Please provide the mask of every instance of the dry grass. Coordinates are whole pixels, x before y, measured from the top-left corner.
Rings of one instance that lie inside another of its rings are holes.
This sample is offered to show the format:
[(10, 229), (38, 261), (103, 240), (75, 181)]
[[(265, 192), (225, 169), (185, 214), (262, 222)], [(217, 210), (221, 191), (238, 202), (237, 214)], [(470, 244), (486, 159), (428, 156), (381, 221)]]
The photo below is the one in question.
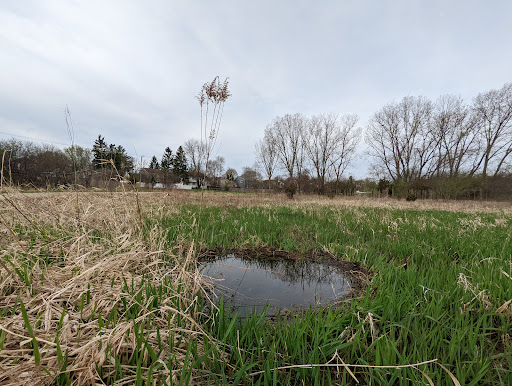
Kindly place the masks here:
[[(302, 207), (309, 205), (352, 207), (363, 207), (389, 209), (436, 210), (469, 213), (495, 213), (512, 214), (512, 201), (445, 200), (418, 200), (413, 202), (388, 198), (372, 198), (360, 196), (349, 197), (341, 196), (333, 198), (315, 195), (295, 195), (293, 200), (288, 199), (285, 194), (247, 193), (213, 192), (205, 192), (203, 197), (200, 193), (180, 190), (149, 192), (139, 192), (139, 198), (145, 208), (149, 203), (158, 206), (164, 206), (168, 209), (186, 204), (198, 204), (233, 207), (264, 206), (279, 206)], [(100, 192), (81, 192), (79, 196), (87, 202), (94, 200), (101, 200), (114, 202), (120, 199), (126, 201), (128, 196), (134, 201), (136, 195), (117, 192), (110, 193)], [(76, 201), (75, 195), (71, 193), (27, 193), (23, 194), (25, 200), (31, 197), (36, 202), (42, 199), (51, 197), (52, 199)]]
[[(162, 351), (159, 359), (163, 364), (159, 376), (161, 380), (176, 379), (181, 371), (188, 341), (203, 333), (196, 322), (197, 300), (193, 295), (201, 291), (200, 276), (192, 263), (195, 257), (193, 250), (184, 251), (183, 256), (171, 256), (158, 229), (147, 230), (145, 238), (141, 231), (136, 194), (80, 193), (58, 193), (26, 194), (10, 191), (4, 193), (0, 202), (1, 251), (0, 258), (0, 309), (4, 311), (0, 318), (0, 384), (52, 384), (57, 374), (62, 371), (73, 374), (76, 384), (101, 382), (96, 365), (114, 371), (113, 353), (131, 355), (137, 348), (137, 336), (142, 333), (134, 329), (137, 320), (142, 320), (152, 314), (153, 320), (142, 334), (157, 353), (157, 330), (162, 339), (173, 338), (176, 343), (174, 352)], [(142, 303), (126, 291), (126, 285), (138, 288), (142, 282), (158, 286), (164, 278), (168, 279), (167, 295), (156, 309), (150, 306), (154, 299), (144, 297)], [(139, 314), (132, 321), (119, 314), (115, 323), (108, 323), (114, 309), (119, 309), (121, 299), (128, 302), (125, 309), (136, 303)], [(21, 306), (21, 301), (27, 311), (28, 327)], [(176, 291), (179, 283), (187, 290)], [(173, 368), (167, 365), (172, 355)], [(129, 377), (125, 381), (131, 384), (133, 380)], [(24, 270), (28, 263), (30, 271)]]
[(281, 206), (302, 207), (310, 205), (350, 207), (363, 207), (389, 209), (436, 210), (455, 212), (474, 213), (495, 213), (512, 214), (512, 201), (439, 200), (419, 200), (412, 202), (387, 198), (372, 198), (360, 196), (352, 197), (341, 196), (333, 198), (315, 195), (295, 195), (293, 200), (288, 199), (285, 194), (247, 193), (209, 192), (205, 193), (203, 201), (200, 194), (196, 192), (174, 190), (169, 192), (146, 192), (139, 194), (144, 199), (159, 205), (203, 204), (208, 205), (235, 207), (260, 206)]

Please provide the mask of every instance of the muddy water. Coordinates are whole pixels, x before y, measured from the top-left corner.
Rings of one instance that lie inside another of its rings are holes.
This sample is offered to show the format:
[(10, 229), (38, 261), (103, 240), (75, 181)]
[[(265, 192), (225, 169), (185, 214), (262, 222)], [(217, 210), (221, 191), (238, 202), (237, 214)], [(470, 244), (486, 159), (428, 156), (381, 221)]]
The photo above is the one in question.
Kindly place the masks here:
[(203, 262), (201, 268), (202, 274), (210, 278), (214, 286), (214, 291), (219, 297), (223, 296), (225, 304), (242, 316), (254, 310), (260, 313), (268, 302), (269, 306), (267, 316), (275, 315), (279, 309), (303, 308), (311, 306), (325, 305), (347, 294), (350, 289), (350, 282), (343, 275), (343, 271), (338, 267), (315, 262), (285, 259), (267, 259), (243, 258), (232, 255), (228, 255), (209, 262)]

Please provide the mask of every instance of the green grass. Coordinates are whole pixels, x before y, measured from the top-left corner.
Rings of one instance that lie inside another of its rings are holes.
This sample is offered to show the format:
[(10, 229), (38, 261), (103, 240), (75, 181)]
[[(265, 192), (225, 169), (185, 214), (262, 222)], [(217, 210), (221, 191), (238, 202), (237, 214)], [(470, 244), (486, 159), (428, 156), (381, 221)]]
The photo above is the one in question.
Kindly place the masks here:
[[(216, 205), (142, 205), (143, 227), (134, 202), (109, 208), (120, 200), (107, 201), (103, 196), (84, 201), (80, 226), (75, 226), (72, 200), (62, 200), (62, 212), (69, 215), (62, 221), (57, 203), (46, 215), (5, 211), (4, 218), (13, 219), (0, 258), (0, 367), (7, 369), (0, 377), (0, 383), (15, 380), (16, 374), (27, 373), (33, 382), (62, 385), (87, 383), (160, 384), (355, 384), (354, 376), (362, 384), (389, 385), (418, 383), (451, 384), (449, 370), (462, 385), (512, 384), (512, 305), (498, 313), (498, 309), (512, 298), (512, 216), (498, 213), (473, 214), (430, 210), (412, 210), (292, 203), (229, 206), (230, 202)], [(220, 304), (217, 312), (210, 313), (194, 275), (194, 256), (186, 253), (188, 245), (197, 243), (206, 248), (249, 248), (270, 247), (305, 255), (326, 250), (341, 259), (360, 262), (374, 273), (363, 293), (335, 309), (313, 310), (271, 319), (253, 314), (243, 320)], [(220, 192), (208, 193), (209, 197), (233, 197)], [(42, 208), (46, 205), (26, 205), (19, 208)]]
[[(330, 368), (271, 370), (279, 366), (326, 363), (332, 361), (335, 353), (346, 363), (365, 365), (406, 365), (435, 359), (446, 367), (463, 384), (512, 384), (511, 362), (512, 350), (510, 339), (512, 327), (511, 316), (495, 312), (501, 305), (512, 298), (512, 280), (505, 275), (512, 275), (512, 218), (499, 214), (471, 214), (437, 211), (400, 210), (309, 206), (305, 207), (249, 207), (245, 208), (205, 207), (198, 218), (199, 206), (186, 206), (177, 214), (162, 220), (170, 241), (190, 242), (197, 236), (192, 227), (194, 216), (199, 225), (199, 241), (203, 246), (229, 248), (270, 246), (286, 250), (307, 253), (324, 247), (340, 258), (363, 263), (375, 273), (363, 299), (353, 301), (340, 310), (321, 313), (312, 311), (291, 321), (279, 319), (274, 325), (256, 316), (244, 322), (223, 312), (204, 322), (211, 336), (228, 346), (230, 355), (228, 360), (208, 360), (209, 378), (221, 383), (289, 383), (324, 384), (352, 380), (346, 371), (339, 373)], [(425, 383), (426, 379), (417, 369), (362, 369), (353, 369), (358, 379), (375, 384), (407, 384), (412, 380)], [(448, 382), (449, 376), (439, 365), (431, 363), (421, 368), (437, 385)], [(373, 336), (368, 315), (373, 315)]]

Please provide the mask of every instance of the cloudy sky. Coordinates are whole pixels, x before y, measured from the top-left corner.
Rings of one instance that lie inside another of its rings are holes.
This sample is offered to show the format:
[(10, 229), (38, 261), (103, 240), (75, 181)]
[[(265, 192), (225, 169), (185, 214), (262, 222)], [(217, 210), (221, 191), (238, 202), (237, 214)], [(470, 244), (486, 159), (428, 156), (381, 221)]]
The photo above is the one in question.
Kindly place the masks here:
[[(225, 157), (227, 167), (241, 169), (254, 163), (254, 144), (274, 117), (299, 112), (308, 115), (319, 113), (357, 113), (360, 118), (359, 125), (364, 128), (369, 116), (384, 105), (410, 95), (423, 95), (433, 100), (446, 93), (460, 95), (469, 102), (478, 94), (512, 81), (512, 1), (463, 0), (339, 1), (263, 0), (256, 1), (128, 0), (19, 0), (0, 3), (0, 139), (13, 137), (45, 140), (61, 147), (69, 143), (63, 109), (68, 106), (72, 114), (76, 144), (90, 148), (100, 133), (108, 143), (123, 145), (131, 155), (148, 160), (154, 153), (159, 159), (166, 145), (174, 150), (187, 139), (200, 137), (200, 109), (195, 97), (203, 84), (217, 76), (230, 78), (231, 99), (226, 103), (216, 153)], [(359, 178), (366, 174), (367, 160), (361, 155), (350, 172)]]

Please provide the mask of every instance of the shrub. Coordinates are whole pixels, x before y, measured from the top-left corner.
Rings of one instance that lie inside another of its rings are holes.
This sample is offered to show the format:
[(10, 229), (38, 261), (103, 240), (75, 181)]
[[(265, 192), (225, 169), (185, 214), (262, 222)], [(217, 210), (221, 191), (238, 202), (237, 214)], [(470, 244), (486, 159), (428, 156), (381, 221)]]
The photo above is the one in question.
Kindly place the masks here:
[(406, 201), (414, 201), (418, 198), (417, 197), (415, 193), (408, 192), (410, 193), (407, 193), (406, 197)]
[(294, 183), (287, 183), (284, 189), (286, 194), (289, 199), (293, 199), (297, 189)]

